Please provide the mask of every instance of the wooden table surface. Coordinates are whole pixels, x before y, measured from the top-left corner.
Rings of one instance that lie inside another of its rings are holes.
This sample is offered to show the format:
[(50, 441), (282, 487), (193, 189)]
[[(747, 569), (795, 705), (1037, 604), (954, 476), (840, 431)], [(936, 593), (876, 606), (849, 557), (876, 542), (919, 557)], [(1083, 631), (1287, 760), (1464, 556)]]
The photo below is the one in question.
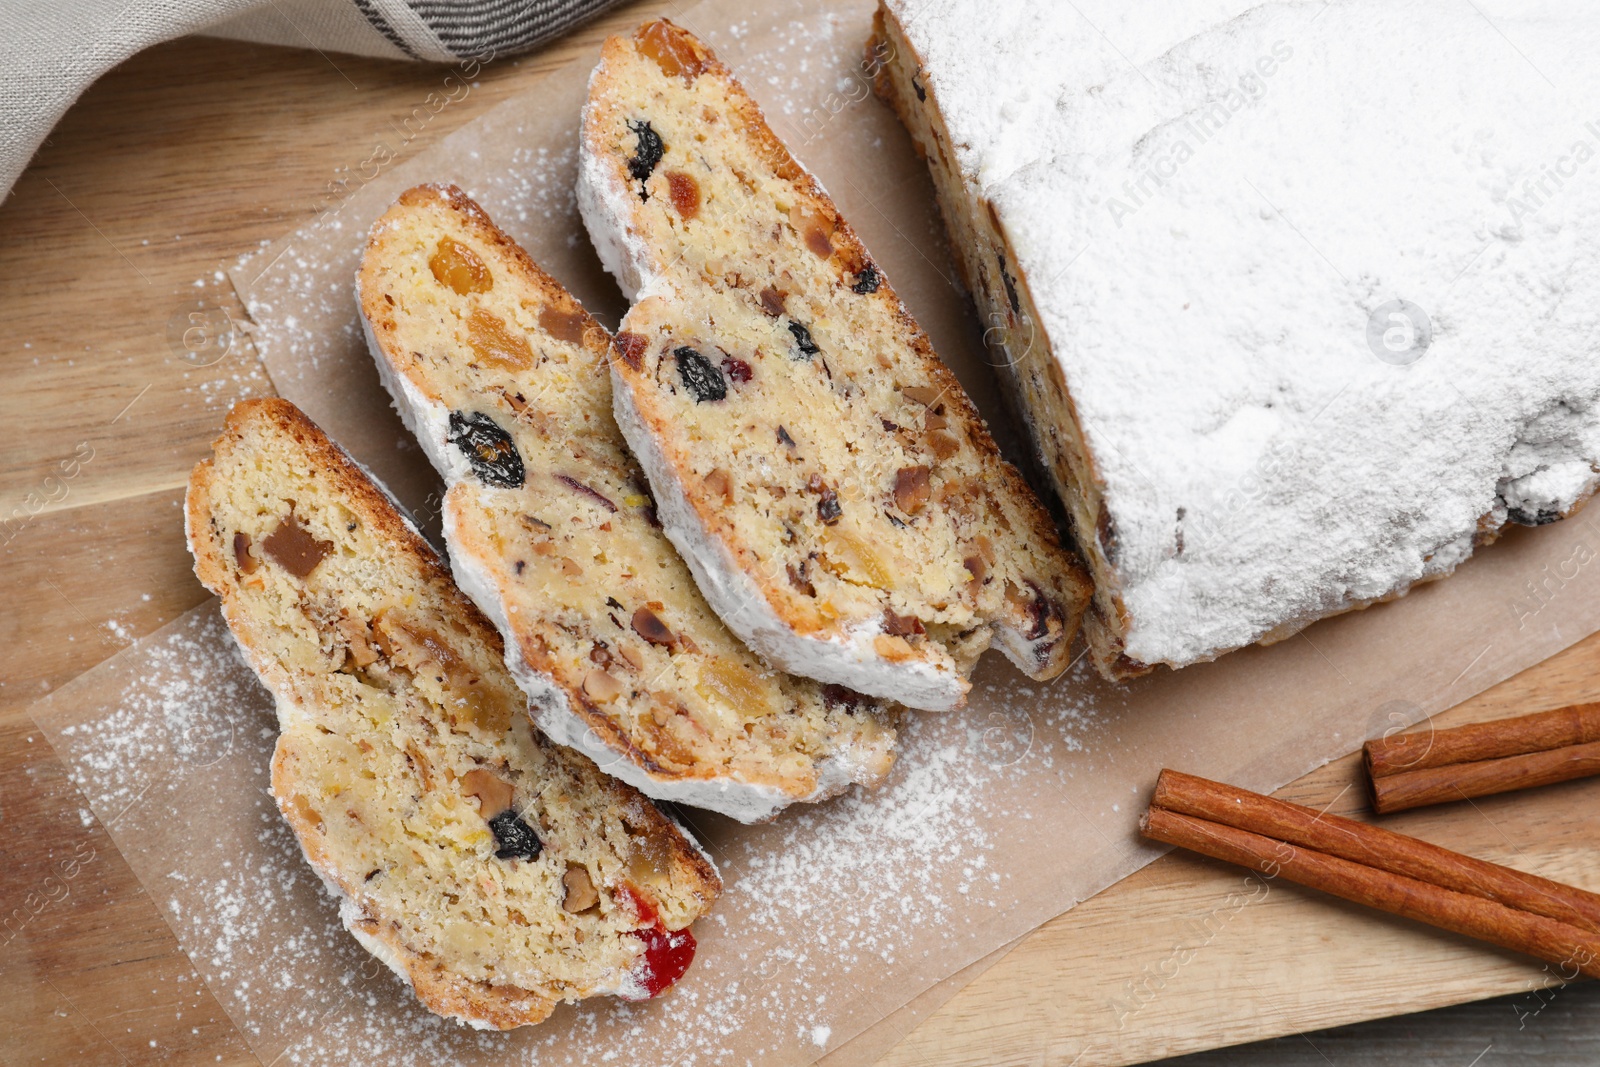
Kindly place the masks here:
[[(185, 348), (182, 334), (196, 308), (239, 308), (220, 272), (243, 254), (307, 222), (325, 202), (331, 182), (347, 179), (444, 78), (444, 69), (194, 39), (157, 47), (111, 72), (74, 107), (0, 209), (0, 757), (0, 1064), (245, 1064), (254, 1060), (25, 713), (30, 702), (205, 599), (181, 540), (181, 487), (235, 397), (272, 391), (242, 332), (219, 362)], [(1549, 977), (1536, 963), (1283, 886), (1242, 910), (1227, 903), (1242, 875), (1224, 866), (1176, 856), (1162, 860), (1043, 927), (903, 1037), (883, 1064), (1121, 1064), (1516, 992), (1542, 1006)], [(1413, 814), (1395, 824), (1450, 846), (1600, 890), (1600, 785), (1578, 782), (1532, 794)], [(412, 154), (575, 54), (592, 54), (603, 34), (663, 8), (647, 2), (626, 7), (538, 54), (489, 66), (469, 96), (435, 115), (397, 158)], [(1600, 637), (1593, 637), (1441, 718), (1461, 721), (1600, 697)], [(1354, 759), (1341, 760), (1288, 787), (1285, 796), (1355, 814)]]

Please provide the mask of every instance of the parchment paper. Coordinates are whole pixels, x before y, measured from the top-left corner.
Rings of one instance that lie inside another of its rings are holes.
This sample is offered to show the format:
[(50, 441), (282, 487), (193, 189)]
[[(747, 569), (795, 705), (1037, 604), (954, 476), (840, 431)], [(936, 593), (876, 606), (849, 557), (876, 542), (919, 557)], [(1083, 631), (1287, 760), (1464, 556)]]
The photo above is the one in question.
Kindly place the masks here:
[[(983, 662), (966, 712), (912, 718), (891, 783), (752, 828), (691, 810), (688, 820), (720, 864), (728, 889), (713, 915), (696, 928), (702, 947), (693, 969), (665, 999), (643, 1005), (585, 1004), (530, 1032), (481, 1036), (429, 1017), (345, 935), (264, 792), (273, 721), (267, 699), (236, 660), (211, 608), (190, 615), (69, 685), (34, 711), (197, 966), (264, 1062), (521, 1063), (573, 1064), (806, 1063), (1159, 854), (1136, 838), (1136, 821), (1158, 769), (1168, 765), (1268, 792), (1372, 737), (1444, 709), (1600, 628), (1600, 578), (1590, 564), (1600, 531), (1584, 516), (1537, 530), (1515, 532), (1447, 579), (1391, 604), (1323, 623), (1284, 643), (1119, 688), (1100, 682), (1080, 663), (1050, 686), (1030, 684), (995, 655)], [(391, 411), (359, 338), (350, 284), (366, 228), (400, 189), (421, 180), (457, 181), (590, 306), (613, 322), (622, 305), (588, 250), (571, 202), (575, 125), (588, 64), (558, 72), (403, 167), (375, 178), (317, 224), (288, 238), (235, 274), (258, 328), (255, 338), (275, 383), (429, 519), (435, 481)], [(1016, 439), (995, 395), (968, 304), (955, 288), (926, 174), (890, 113), (869, 96), (859, 67), (870, 4), (780, 2), (757, 22), (741, 4), (715, 0), (678, 16), (731, 60), (802, 160), (819, 174), (1005, 442)]]

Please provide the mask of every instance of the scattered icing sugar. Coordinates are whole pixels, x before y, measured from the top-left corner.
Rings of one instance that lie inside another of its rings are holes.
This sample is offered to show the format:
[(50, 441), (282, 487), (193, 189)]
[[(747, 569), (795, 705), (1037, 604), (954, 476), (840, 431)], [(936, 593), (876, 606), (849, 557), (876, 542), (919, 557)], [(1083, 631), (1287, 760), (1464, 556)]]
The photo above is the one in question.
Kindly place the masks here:
[[(923, 86), (941, 110), (966, 187), (994, 204), (1036, 305), (1104, 485), (1106, 508), (1090, 544), (1106, 544), (1128, 613), (1126, 652), (1136, 660), (1184, 665), (1449, 572), (1506, 521), (1549, 521), (1593, 491), (1600, 452), (1600, 366), (1592, 357), (1593, 301), (1573, 298), (1599, 285), (1600, 113), (1576, 105), (1595, 96), (1600, 27), (1579, 2), (1488, 4), (1491, 14), (1438, 1), (1397, 6), (1372, 0), (1333, 3), (1041, 4), (979, 0), (888, 0), (923, 64)], [(1373, 33), (1400, 44), (1398, 52), (1369, 49)]]
[(971, 714), (921, 715), (908, 720), (899, 762), (888, 783), (751, 828), (703, 812), (678, 810), (715, 858), (726, 882), (724, 897), (695, 931), (701, 950), (685, 978), (661, 999), (634, 1005), (602, 997), (564, 1008), (542, 1026), (506, 1034), (473, 1031), (427, 1013), (396, 978), (343, 931), (334, 902), (305, 858), (268, 792), (268, 769), (276, 736), (274, 705), (244, 665), (213, 604), (192, 612), (52, 697), (64, 722), (41, 717), (72, 777), (165, 914), (185, 951), (259, 1057), (288, 1065), (330, 1062), (692, 1065), (810, 1062), (828, 1043), (850, 1036), (931, 984), (1075, 902), (1061, 887), (1075, 860), (1051, 848), (1058, 822), (1078, 810), (1061, 790), (1086, 758), (1085, 736), (1103, 728), (1101, 707), (1117, 703), (1079, 664), (1070, 679), (1039, 687), (994, 661), (978, 673)]

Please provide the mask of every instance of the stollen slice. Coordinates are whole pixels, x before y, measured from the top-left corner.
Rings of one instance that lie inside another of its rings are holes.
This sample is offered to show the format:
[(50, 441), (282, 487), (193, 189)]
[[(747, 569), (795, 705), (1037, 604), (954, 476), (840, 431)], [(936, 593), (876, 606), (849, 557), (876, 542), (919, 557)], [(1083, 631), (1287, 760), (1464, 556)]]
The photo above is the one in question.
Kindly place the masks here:
[(703, 593), (731, 629), (768, 660), (797, 673), (930, 710), (962, 706), (976, 659), (993, 643), (1032, 678), (1048, 679), (1063, 671), (1090, 588), (1033, 492), (1001, 455), (973, 405), (819, 183), (794, 160), (733, 74), (696, 37), (663, 19), (607, 41), (591, 82), (580, 141), (579, 203), (590, 237), (634, 304), (622, 324), (612, 358), (617, 422), (651, 482), (667, 533), (686, 559)]
[(360, 943), (407, 982), (427, 1009), (482, 1029), (505, 1029), (540, 1022), (561, 1002), (610, 993), (634, 1000), (655, 995), (682, 975), (695, 951), (690, 927), (721, 891), (714, 867), (680, 829), (635, 790), (602, 774), (589, 760), (541, 737), (524, 714), (525, 699), (504, 666), (499, 634), (453, 583), (445, 566), (365, 473), (290, 402), (266, 398), (236, 404), (210, 457), (191, 474), (186, 504), (187, 535), (200, 580), (221, 598), (224, 617), (249, 663), (276, 698), (280, 731), (272, 764), (272, 792), (313, 867), (340, 902), (340, 919)]
[(374, 227), (359, 278), (361, 308), (375, 359), (399, 410), (449, 485), (443, 509), (445, 533), (457, 579), (502, 630), (513, 674), (530, 696), (539, 726), (552, 738), (588, 751), (608, 771), (656, 797), (708, 808), (747, 822), (768, 818), (787, 804), (828, 798), (856, 782), (879, 782), (890, 768), (895, 735), (890, 712), (857, 692), (775, 672), (740, 643), (702, 599), (688, 570), (658, 526), (653, 499), (612, 418), (607, 332), (459, 189), (425, 185), (404, 193)]

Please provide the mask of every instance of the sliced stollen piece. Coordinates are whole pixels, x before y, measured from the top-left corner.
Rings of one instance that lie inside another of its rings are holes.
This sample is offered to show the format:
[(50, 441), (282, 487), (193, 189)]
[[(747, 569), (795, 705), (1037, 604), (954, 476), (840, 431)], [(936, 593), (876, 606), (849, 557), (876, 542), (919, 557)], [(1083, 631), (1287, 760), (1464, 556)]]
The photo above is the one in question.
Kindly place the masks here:
[(428, 1009), (483, 1029), (507, 1029), (544, 1020), (558, 1003), (606, 993), (636, 999), (654, 995), (680, 977), (695, 952), (690, 927), (721, 891), (716, 871), (692, 842), (642, 795), (598, 771), (590, 761), (542, 738), (522, 712), (526, 701), (504, 666), (500, 638), (453, 582), (442, 562), (362, 471), (287, 400), (242, 401), (230, 414), (212, 457), (194, 468), (186, 502), (187, 535), (200, 580), (221, 598), (225, 618), (248, 661), (276, 697), (280, 731), (272, 766), (272, 791), (312, 866), (340, 901), (340, 918), (358, 941), (405, 980)]
[(1089, 592), (1085, 578), (1022, 477), (1002, 459), (977, 411), (820, 185), (793, 159), (732, 73), (694, 36), (664, 20), (607, 41), (591, 81), (580, 144), (579, 205), (604, 262), (636, 303), (624, 321), (613, 355), (616, 419), (654, 487), (664, 524), (715, 610), (758, 652), (787, 669), (922, 708), (947, 709), (963, 704), (975, 660), (993, 642), (1029, 676), (1046, 680), (1062, 671)]
[(607, 770), (654, 796), (715, 810), (747, 822), (768, 818), (790, 802), (822, 800), (857, 782), (879, 782), (890, 768), (895, 735), (890, 712), (855, 692), (772, 671), (737, 640), (702, 599), (689, 572), (660, 529), (647, 487), (612, 418), (607, 332), (458, 189), (424, 185), (406, 192), (375, 225), (358, 283), (374, 357), (399, 410), (449, 484), (443, 521), (457, 578), (503, 631), (512, 672), (532, 698), (538, 723), (550, 737), (586, 750)]

